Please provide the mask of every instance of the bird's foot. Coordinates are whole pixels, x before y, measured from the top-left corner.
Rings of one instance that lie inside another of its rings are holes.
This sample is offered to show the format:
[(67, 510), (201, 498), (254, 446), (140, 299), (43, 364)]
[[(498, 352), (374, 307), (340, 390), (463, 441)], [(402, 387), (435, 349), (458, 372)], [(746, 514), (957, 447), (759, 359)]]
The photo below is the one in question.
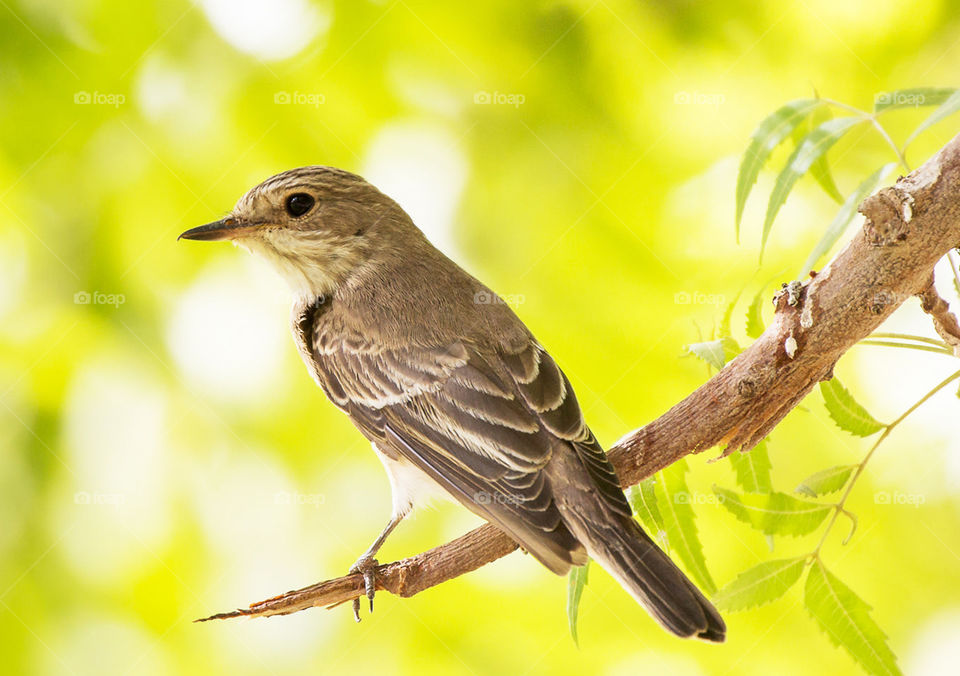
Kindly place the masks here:
[[(366, 555), (358, 559), (348, 571), (351, 574), (362, 574), (364, 582), (365, 595), (369, 601), (369, 607), (371, 614), (374, 609), (374, 600), (376, 588), (376, 570), (379, 564), (375, 558)], [(353, 599), (353, 611), (356, 622), (360, 622), (360, 596)]]

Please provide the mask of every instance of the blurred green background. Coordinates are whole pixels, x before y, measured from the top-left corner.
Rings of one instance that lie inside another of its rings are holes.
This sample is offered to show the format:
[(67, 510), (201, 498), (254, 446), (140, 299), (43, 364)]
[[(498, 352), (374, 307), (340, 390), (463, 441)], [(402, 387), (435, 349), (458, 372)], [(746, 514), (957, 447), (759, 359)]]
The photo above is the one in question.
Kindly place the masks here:
[[(380, 594), (375, 613), (356, 626), (347, 607), (263, 620), (193, 625), (191, 620), (343, 573), (378, 532), (390, 510), (388, 481), (368, 445), (309, 379), (288, 335), (288, 291), (270, 269), (234, 248), (175, 241), (181, 230), (221, 217), (248, 188), (274, 173), (303, 164), (330, 164), (360, 173), (400, 201), (438, 246), (510, 300), (570, 375), (593, 429), (606, 445), (663, 412), (708, 377), (704, 363), (683, 356), (685, 344), (710, 337), (726, 306), (745, 288), (734, 322), (741, 338), (745, 304), (766, 283), (791, 280), (836, 209), (808, 176), (789, 197), (759, 271), (756, 258), (769, 172), (748, 204), (740, 245), (733, 237), (735, 171), (751, 129), (784, 101), (813, 92), (867, 108), (879, 92), (901, 87), (956, 84), (960, 31), (955, 3), (852, 2), (728, 3), (595, 1), (454, 3), (403, 1), (156, 2), (0, 0), (0, 120), (0, 649), (6, 673), (549, 673), (792, 674), (856, 672), (857, 668), (808, 618), (798, 589), (763, 609), (728, 615), (729, 639), (721, 646), (684, 642), (665, 634), (602, 570), (594, 569), (581, 606), (580, 649), (569, 638), (564, 608), (566, 583), (519, 553), (406, 601)], [(939, 394), (885, 443), (850, 499), (860, 530), (845, 548), (840, 526), (823, 551), (828, 565), (868, 602), (907, 674), (951, 673), (960, 657), (960, 448), (955, 390)], [(712, 575), (721, 586), (758, 561), (808, 552), (818, 538), (767, 540), (709, 500), (711, 484), (734, 485), (728, 462), (709, 464), (713, 451), (690, 460), (698, 526)], [(879, 420), (891, 420), (953, 368), (943, 356), (858, 346), (836, 370)], [(816, 469), (859, 460), (869, 443), (836, 430), (815, 393), (774, 432), (770, 445), (775, 485), (786, 492)], [(439, 504), (408, 518), (381, 553), (381, 561), (413, 554), (464, 532), (477, 521), (460, 507)], [(830, 151), (837, 183), (845, 194), (890, 154), (865, 126)], [(953, 135), (957, 122), (939, 124), (909, 149), (914, 167)], [(905, 307), (887, 327), (932, 334), (917, 307)], [(929, 111), (891, 113), (890, 132), (900, 141)], [(912, 498), (884, 504), (882, 493)]]

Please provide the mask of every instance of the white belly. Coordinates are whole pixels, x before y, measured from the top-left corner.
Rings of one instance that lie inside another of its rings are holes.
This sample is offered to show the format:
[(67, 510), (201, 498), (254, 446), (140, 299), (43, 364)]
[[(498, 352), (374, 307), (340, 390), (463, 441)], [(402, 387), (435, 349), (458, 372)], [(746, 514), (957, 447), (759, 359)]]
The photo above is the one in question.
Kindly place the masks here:
[(391, 485), (392, 493), (393, 516), (403, 516), (410, 512), (413, 507), (425, 505), (435, 498), (443, 498), (452, 501), (452, 496), (431, 478), (414, 465), (401, 458), (396, 460), (384, 455), (373, 443), (373, 448), (386, 470)]

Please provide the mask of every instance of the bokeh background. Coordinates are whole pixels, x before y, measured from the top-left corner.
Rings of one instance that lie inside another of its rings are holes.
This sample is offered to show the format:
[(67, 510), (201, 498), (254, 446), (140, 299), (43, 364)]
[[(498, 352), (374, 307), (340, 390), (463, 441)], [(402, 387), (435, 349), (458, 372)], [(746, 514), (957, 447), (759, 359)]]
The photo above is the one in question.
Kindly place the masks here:
[[(685, 344), (710, 337), (726, 307), (743, 289), (734, 324), (742, 340), (743, 313), (754, 292), (792, 278), (837, 208), (807, 177), (790, 197), (758, 269), (759, 226), (773, 174), (765, 173), (748, 205), (740, 245), (733, 232), (735, 170), (752, 128), (779, 104), (814, 92), (866, 108), (878, 93), (903, 86), (957, 85), (960, 27), (954, 2), (630, 2), (615, 0), (459, 3), (397, 1), (0, 1), (0, 577), (0, 649), (6, 673), (579, 673), (762, 674), (855, 673), (858, 667), (811, 622), (797, 589), (763, 609), (728, 615), (729, 641), (722, 647), (679, 641), (666, 634), (601, 570), (594, 568), (582, 602), (579, 650), (569, 637), (564, 609), (566, 584), (520, 553), (406, 601), (380, 594), (375, 613), (356, 626), (347, 607), (263, 620), (194, 625), (191, 620), (343, 573), (379, 530), (390, 510), (387, 479), (367, 444), (308, 378), (288, 335), (288, 292), (272, 271), (233, 247), (175, 241), (181, 230), (222, 217), (245, 190), (273, 173), (303, 164), (331, 164), (360, 173), (400, 201), (438, 246), (506, 297), (570, 375), (594, 430), (605, 445), (656, 416), (707, 378), (707, 366), (683, 353)], [(861, 528), (845, 548), (839, 527), (823, 551), (827, 565), (868, 601), (907, 674), (938, 674), (960, 661), (960, 465), (955, 388), (936, 396), (883, 445), (850, 499)], [(712, 576), (721, 585), (758, 561), (808, 552), (818, 536), (768, 542), (709, 499), (711, 485), (734, 485), (728, 462), (708, 463), (715, 449), (690, 461), (698, 525)], [(956, 367), (947, 356), (857, 346), (836, 371), (878, 419), (889, 421)], [(869, 443), (837, 430), (815, 393), (776, 430), (770, 442), (774, 484), (786, 492), (816, 469), (858, 461)], [(382, 560), (409, 555), (465, 532), (476, 520), (459, 507), (437, 505), (404, 522), (380, 555)], [(865, 126), (830, 151), (836, 180), (845, 194), (890, 154)], [(909, 150), (915, 166), (957, 132), (954, 118), (923, 135)], [(888, 327), (933, 335), (918, 309), (905, 306)], [(889, 116), (891, 135), (901, 140), (929, 111), (903, 110)]]

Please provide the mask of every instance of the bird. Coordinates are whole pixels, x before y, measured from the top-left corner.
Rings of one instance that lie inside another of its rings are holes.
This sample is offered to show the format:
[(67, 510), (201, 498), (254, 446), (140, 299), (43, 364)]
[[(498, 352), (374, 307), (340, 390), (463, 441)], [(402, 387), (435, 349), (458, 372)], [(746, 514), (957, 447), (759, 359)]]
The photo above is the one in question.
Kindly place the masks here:
[[(293, 293), (292, 334), (307, 370), (332, 403), (345, 413), (368, 441), (384, 465), (392, 490), (392, 513), (385, 528), (349, 571), (362, 574), (372, 612), (375, 586), (376, 554), (395, 527), (414, 507), (439, 494), (448, 496), (509, 535), (522, 549), (559, 576), (594, 559), (667, 630), (680, 637), (724, 642), (727, 627), (717, 610), (639, 525), (621, 488), (614, 468), (586, 422), (570, 382), (552, 357), (504, 300), (433, 246), (398, 203), (355, 173), (328, 166), (304, 166), (273, 175), (244, 194), (225, 218), (183, 232), (177, 239), (232, 242), (267, 260), (288, 281)], [(359, 597), (354, 600), (354, 615), (359, 622)]]

